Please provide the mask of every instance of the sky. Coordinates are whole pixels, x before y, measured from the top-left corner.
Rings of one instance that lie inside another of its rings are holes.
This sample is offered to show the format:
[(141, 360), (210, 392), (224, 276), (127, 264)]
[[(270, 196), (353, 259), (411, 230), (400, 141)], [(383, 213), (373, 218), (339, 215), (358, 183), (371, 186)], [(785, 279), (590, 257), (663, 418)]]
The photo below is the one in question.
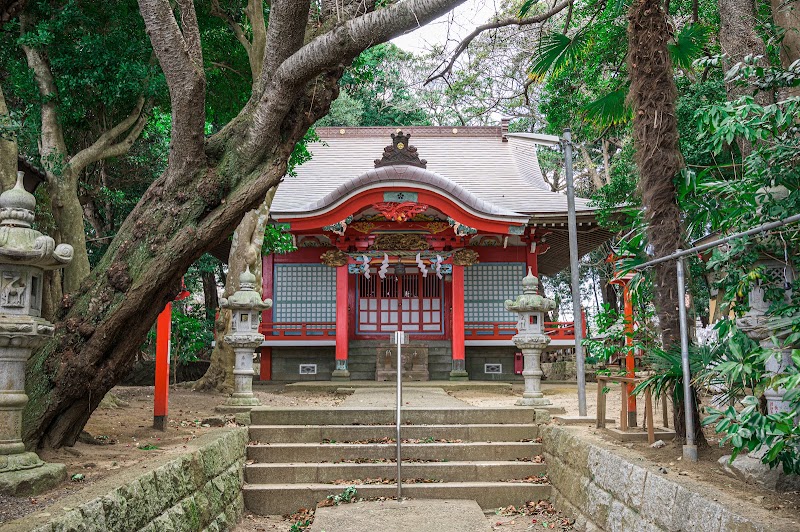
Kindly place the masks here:
[(442, 44), (451, 40), (451, 47), (472, 31), (475, 27), (488, 21), (496, 12), (496, 7), (501, 0), (467, 0), (448, 14), (414, 31), (392, 40), (394, 44), (410, 52), (421, 53), (434, 44)]

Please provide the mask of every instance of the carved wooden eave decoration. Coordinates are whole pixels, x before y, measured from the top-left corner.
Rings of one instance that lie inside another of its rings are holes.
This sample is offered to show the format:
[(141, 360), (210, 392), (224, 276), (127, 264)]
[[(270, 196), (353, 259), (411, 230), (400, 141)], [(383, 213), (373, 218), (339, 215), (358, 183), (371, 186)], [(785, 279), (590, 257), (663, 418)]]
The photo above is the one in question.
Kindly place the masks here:
[(373, 243), (370, 247), (371, 250), (391, 251), (395, 250), (418, 251), (426, 250), (430, 248), (430, 244), (423, 235), (412, 233), (386, 233), (377, 235)]
[(410, 134), (404, 134), (400, 130), (396, 134), (391, 134), (393, 144), (384, 148), (383, 157), (374, 161), (375, 168), (396, 165), (407, 165), (419, 167), (424, 169), (427, 168), (427, 161), (419, 158), (416, 147), (409, 145)]

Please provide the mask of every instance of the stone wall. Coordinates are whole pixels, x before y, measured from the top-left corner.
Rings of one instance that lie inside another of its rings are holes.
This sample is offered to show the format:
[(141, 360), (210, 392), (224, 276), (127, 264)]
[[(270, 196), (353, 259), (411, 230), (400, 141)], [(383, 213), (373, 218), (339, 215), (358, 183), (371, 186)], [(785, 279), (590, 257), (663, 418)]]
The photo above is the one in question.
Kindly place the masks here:
[[(503, 346), (468, 346), (465, 348), (466, 366), (470, 380), (477, 381), (523, 381), (523, 376), (514, 374), (514, 354), (519, 350), (512, 346), (505, 347)], [(502, 364), (502, 374), (485, 374), (485, 364)]]
[(665, 474), (651, 464), (643, 463), (638, 464), (598, 444), (579, 437), (572, 429), (551, 425), (542, 425), (539, 433), (543, 440), (548, 476), (552, 485), (551, 500), (555, 507), (576, 519), (576, 530), (614, 530), (643, 532), (672, 531), (711, 532), (797, 531), (797, 524), (770, 516), (767, 511), (754, 505), (742, 508), (741, 503), (708, 485), (683, 476), (678, 477), (675, 469)]
[[(272, 380), (297, 382), (302, 381), (330, 381), (332, 372), (335, 368), (335, 346), (304, 346), (302, 347), (272, 347)], [(317, 364), (317, 374), (299, 374), (300, 364)]]
[(242, 495), (243, 467), (248, 436), (246, 428), (233, 428), (214, 431), (188, 443), (185, 454), (158, 457), (147, 463), (145, 472), (137, 466), (101, 480), (76, 493), (57, 500), (42, 511), (2, 525), (3, 532), (44, 532), (90, 530), (110, 532), (224, 531), (233, 529), (241, 516), (244, 508)]

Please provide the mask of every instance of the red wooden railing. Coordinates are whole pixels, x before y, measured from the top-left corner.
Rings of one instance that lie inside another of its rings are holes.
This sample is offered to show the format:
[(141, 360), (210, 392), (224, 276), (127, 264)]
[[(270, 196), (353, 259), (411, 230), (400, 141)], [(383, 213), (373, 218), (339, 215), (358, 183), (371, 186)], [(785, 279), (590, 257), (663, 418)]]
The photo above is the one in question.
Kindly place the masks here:
[[(297, 322), (262, 322), (259, 330), (269, 340), (305, 340), (314, 341), (335, 339), (336, 333), (336, 322), (317, 322), (313, 323)], [(517, 333), (516, 322), (467, 322), (465, 326), (465, 340), (486, 340), (509, 339)], [(574, 322), (545, 322), (545, 332), (552, 340), (574, 340)]]
[(315, 322), (311, 323), (301, 322), (262, 322), (258, 330), (264, 335), (266, 340), (324, 340), (335, 339), (336, 333), (336, 322)]
[[(465, 339), (481, 340), (509, 339), (517, 333), (516, 322), (467, 322), (465, 325)], [(574, 329), (574, 322), (571, 321), (567, 322), (545, 322), (545, 332), (552, 340), (574, 340), (575, 336)]]

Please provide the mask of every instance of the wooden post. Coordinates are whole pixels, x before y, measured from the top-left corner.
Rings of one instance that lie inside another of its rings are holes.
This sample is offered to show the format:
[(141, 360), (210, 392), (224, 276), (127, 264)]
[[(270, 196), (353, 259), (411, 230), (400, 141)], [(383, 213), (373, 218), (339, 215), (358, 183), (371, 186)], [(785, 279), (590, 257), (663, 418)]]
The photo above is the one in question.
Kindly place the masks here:
[(157, 324), (155, 380), (154, 415), (153, 427), (158, 430), (166, 430), (168, 422), (168, 403), (169, 381), (170, 347), (171, 325), (171, 311), (172, 305), (170, 301), (158, 316)]
[(452, 331), (451, 335), (452, 361), (452, 370), (450, 376), (450, 380), (467, 380), (468, 378), (465, 363), (465, 314), (464, 291), (464, 266), (457, 265), (453, 265), (452, 283)]
[(603, 391), (604, 385), (604, 381), (599, 377), (597, 377), (597, 411), (596, 428), (605, 428), (605, 415), (606, 399), (606, 395)]
[(648, 443), (652, 445), (655, 441), (653, 412), (652, 399), (651, 393), (649, 389), (645, 389), (645, 418), (647, 426)]
[(628, 428), (627, 403), (627, 391), (628, 387), (627, 383), (623, 382), (621, 384), (621, 404), (620, 425), (620, 429), (625, 432)]
[(260, 381), (271, 381), (272, 365), (272, 348), (269, 346), (265, 346), (261, 348), (260, 378)]
[(348, 311), (348, 286), (349, 280), (348, 265), (337, 266), (336, 277), (336, 332), (335, 355), (335, 369), (332, 375), (332, 380), (350, 380), (350, 374), (348, 368), (349, 334)]
[(662, 400), (662, 419), (664, 428), (669, 428), (668, 410), (667, 401), (667, 397), (665, 393), (662, 393), (661, 402)]

